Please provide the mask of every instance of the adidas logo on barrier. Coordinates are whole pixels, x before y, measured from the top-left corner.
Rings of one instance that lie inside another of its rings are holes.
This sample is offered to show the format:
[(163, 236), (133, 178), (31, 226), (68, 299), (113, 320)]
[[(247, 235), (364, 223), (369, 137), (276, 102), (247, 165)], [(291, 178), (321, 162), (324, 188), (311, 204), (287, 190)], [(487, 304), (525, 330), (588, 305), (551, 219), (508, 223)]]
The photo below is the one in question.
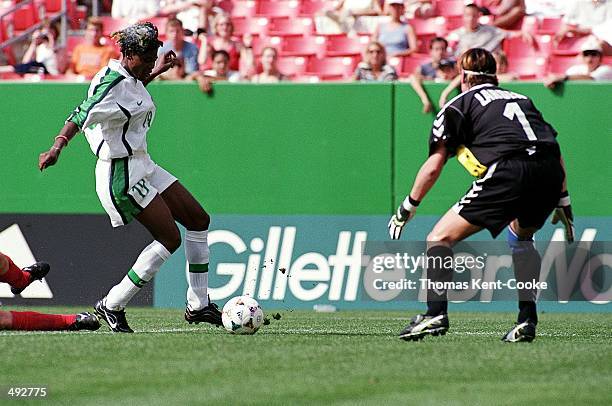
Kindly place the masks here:
[[(24, 267), (33, 264), (36, 260), (32, 253), (28, 244), (20, 228), (17, 224), (13, 225), (0, 232), (0, 251), (6, 255), (10, 256), (17, 266)], [(33, 283), (29, 286), (21, 293), (21, 297), (25, 298), (48, 299), (53, 298), (53, 294), (44, 277), (40, 282)], [(11, 293), (9, 284), (4, 283), (0, 283), (0, 298), (12, 298), (16, 296)]]

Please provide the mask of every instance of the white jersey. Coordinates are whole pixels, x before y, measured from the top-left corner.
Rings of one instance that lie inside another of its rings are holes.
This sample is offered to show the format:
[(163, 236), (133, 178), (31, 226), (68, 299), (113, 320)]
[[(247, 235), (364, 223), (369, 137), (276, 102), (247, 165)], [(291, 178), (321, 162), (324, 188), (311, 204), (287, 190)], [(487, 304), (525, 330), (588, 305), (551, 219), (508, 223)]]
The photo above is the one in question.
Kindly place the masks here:
[(93, 153), (100, 159), (107, 160), (147, 153), (146, 135), (154, 118), (156, 109), (152, 99), (142, 82), (136, 79), (125, 70), (117, 60), (111, 60), (106, 67), (96, 74), (90, 85), (87, 97), (73, 112), (66, 120), (74, 123), (84, 132)]

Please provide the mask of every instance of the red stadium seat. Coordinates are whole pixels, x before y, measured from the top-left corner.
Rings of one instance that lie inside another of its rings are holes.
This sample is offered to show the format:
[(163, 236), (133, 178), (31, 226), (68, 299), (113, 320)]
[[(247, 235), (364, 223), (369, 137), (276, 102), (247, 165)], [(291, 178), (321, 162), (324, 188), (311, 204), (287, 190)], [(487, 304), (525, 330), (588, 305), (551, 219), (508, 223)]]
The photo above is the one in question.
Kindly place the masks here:
[(520, 57), (508, 58), (508, 71), (517, 74), (521, 80), (540, 79), (546, 76), (547, 68), (547, 61), (545, 57), (523, 56), (525, 57)]
[(234, 35), (240, 37), (241, 37), (245, 34), (250, 34), (255, 36), (263, 34), (267, 32), (268, 19), (264, 18), (232, 18), (232, 22), (234, 27)]
[(45, 0), (44, 3), (44, 7), (47, 12), (52, 13), (61, 12), (62, 0)]
[(533, 44), (525, 42), (522, 38), (516, 37), (512, 37), (510, 38), (506, 38), (503, 42), (503, 49), (506, 54), (508, 58), (515, 57), (519, 57), (538, 56), (542, 54), (542, 53), (537, 43)]
[(284, 75), (291, 77), (302, 75), (305, 71), (308, 58), (302, 57), (279, 57), (277, 63), (278, 68), (280, 72)]
[(414, 29), (417, 35), (426, 35), (430, 34), (443, 35), (446, 33), (446, 19), (443, 17), (435, 17), (427, 19), (411, 19), (407, 21)]
[(558, 43), (556, 47), (552, 49), (553, 54), (560, 55), (570, 56), (574, 56), (580, 53), (580, 49), (583, 43), (588, 40), (588, 36), (581, 37), (566, 37)]
[(433, 38), (437, 37), (437, 35), (432, 33), (433, 34), (418, 35), (417, 38), (417, 52), (420, 53), (429, 53), (430, 49), (430, 43)]
[(252, 0), (240, 1), (242, 0), (238, 0), (229, 2), (228, 9), (229, 12), (232, 17), (251, 17), (255, 15), (256, 11), (256, 2)]
[(556, 74), (564, 74), (568, 68), (574, 65), (582, 63), (577, 57), (573, 56), (569, 56), (551, 55), (548, 66), (548, 72)]
[(425, 54), (411, 54), (413, 55), (406, 56), (401, 58), (401, 63), (399, 71), (401, 76), (408, 76), (414, 73), (417, 67), (421, 65), (430, 61), (431, 57)]
[(326, 51), (325, 55), (330, 57), (345, 56), (354, 56), (361, 55), (365, 47), (370, 40), (369, 37), (364, 36), (353, 38), (355, 37), (337, 36), (332, 36), (327, 39)]
[(299, 10), (299, 1), (295, 0), (285, 0), (283, 1), (264, 1), (259, 3), (256, 8), (256, 15), (271, 18), (276, 18), (280, 17), (293, 18), (298, 16)]
[(445, 16), (462, 16), (465, 8), (465, 2), (462, 0), (438, 0), (436, 3), (436, 11), (437, 11), (436, 15)]
[(13, 29), (16, 31), (23, 31), (31, 27), (36, 24), (39, 20), (38, 12), (33, 2), (32, 2), (14, 11), (13, 16)]
[(103, 16), (98, 18), (103, 22), (103, 36), (110, 36), (114, 32), (118, 31), (125, 28), (130, 25), (130, 21), (127, 19), (117, 18), (113, 18), (109, 16)]
[(306, 17), (311, 17), (325, 9), (329, 4), (325, 1), (307, 1), (305, 0), (300, 3), (299, 10), (299, 15)]
[(314, 25), (311, 18), (296, 18), (292, 19), (286, 18), (275, 18), (271, 19), (267, 27), (267, 34), (271, 36), (296, 36), (311, 35), (314, 29)]
[(325, 51), (325, 37), (319, 36), (314, 36), (312, 37), (287, 37), (283, 39), (280, 54), (284, 56), (322, 56)]
[(308, 64), (307, 69), (305, 73), (309, 75), (314, 75), (323, 80), (339, 80), (348, 78), (353, 74), (356, 64), (356, 58), (346, 57), (329, 57), (324, 59), (310, 58)]
[(563, 24), (562, 20), (563, 19), (559, 18), (546, 17), (541, 19), (537, 31), (538, 34), (546, 34), (553, 35), (557, 33), (560, 29)]

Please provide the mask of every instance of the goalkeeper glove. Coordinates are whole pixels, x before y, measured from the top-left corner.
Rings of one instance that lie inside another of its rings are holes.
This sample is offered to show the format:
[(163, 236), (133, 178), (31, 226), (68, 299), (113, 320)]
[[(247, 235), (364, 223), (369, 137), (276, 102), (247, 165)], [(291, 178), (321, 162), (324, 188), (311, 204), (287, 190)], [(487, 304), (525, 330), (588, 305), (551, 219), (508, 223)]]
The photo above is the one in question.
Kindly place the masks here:
[(399, 239), (402, 231), (403, 226), (414, 217), (416, 213), (416, 209), (420, 202), (412, 199), (410, 196), (407, 196), (403, 203), (398, 207), (397, 211), (391, 218), (388, 224), (389, 234), (391, 238), (395, 240)]
[(554, 213), (552, 220), (552, 224), (556, 224), (560, 221), (563, 225), (565, 229), (566, 241), (569, 242), (573, 242), (575, 235), (575, 228), (573, 222), (574, 219), (572, 211), (569, 193), (566, 191), (562, 192), (561, 196)]

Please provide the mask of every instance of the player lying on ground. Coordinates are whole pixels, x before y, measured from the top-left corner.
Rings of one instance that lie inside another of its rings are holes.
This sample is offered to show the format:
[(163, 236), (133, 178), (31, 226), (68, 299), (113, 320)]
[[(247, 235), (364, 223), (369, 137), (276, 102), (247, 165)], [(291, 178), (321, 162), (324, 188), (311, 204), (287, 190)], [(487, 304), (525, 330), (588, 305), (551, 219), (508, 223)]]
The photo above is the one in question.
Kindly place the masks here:
[(171, 68), (177, 59), (172, 50), (158, 58), (157, 53), (161, 44), (156, 26), (148, 22), (136, 24), (112, 35), (120, 45), (122, 56), (120, 61), (113, 60), (95, 76), (90, 85), (87, 98), (69, 117), (50, 150), (40, 154), (39, 167), (41, 171), (57, 162), (60, 152), (79, 131), (83, 130), (92, 150), (98, 159), (95, 173), (98, 196), (114, 227), (125, 225), (135, 218), (147, 228), (154, 238), (153, 242), (143, 250), (125, 277), (94, 305), (97, 314), (106, 321), (114, 332), (133, 333), (127, 322), (124, 308), (143, 285), (150, 281), (181, 243), (181, 236), (175, 220), (186, 228), (185, 241), (185, 253), (189, 264), (186, 319), (189, 323), (207, 322), (218, 326), (222, 325), (221, 314), (215, 303), (209, 303), (207, 292), (208, 280), (209, 248), (207, 240), (210, 217), (184, 186), (171, 174), (153, 162), (147, 151), (146, 135), (154, 118), (156, 107), (145, 86), (157, 76)]
[[(427, 237), (427, 256), (434, 259), (428, 262), (427, 276), (433, 282), (450, 282), (453, 277), (453, 269), (444, 268), (445, 259), (453, 256), (452, 245), (484, 229), (488, 229), (494, 238), (506, 227), (517, 281), (539, 280), (541, 259), (533, 243), (533, 234), (542, 227), (551, 212), (555, 209), (554, 224), (560, 219), (565, 226), (567, 242), (573, 241), (574, 235), (570, 201), (565, 182), (565, 173), (559, 147), (556, 140), (557, 132), (547, 123), (528, 97), (499, 88), (496, 73), (496, 64), (491, 52), (476, 47), (465, 52), (460, 60), (462, 93), (447, 103), (438, 114), (433, 124), (429, 142), (429, 157), (419, 170), (410, 193), (392, 217), (388, 225), (391, 239), (399, 239), (403, 226), (414, 217), (417, 207), (437, 180), (448, 158), (455, 155), (471, 174), (478, 177), (467, 192), (437, 223)], [(430, 289), (427, 293), (427, 312), (415, 316), (399, 337), (406, 340), (417, 340), (428, 334), (445, 334), (449, 327), (447, 291)], [(519, 290), (519, 311), (517, 323), (502, 339), (509, 342), (534, 340), (538, 320), (536, 308), (537, 290), (529, 290)]]
[[(34, 312), (27, 312), (5, 311), (0, 311), (0, 330), (4, 329), (11, 330), (96, 330), (101, 326), (96, 315), (86, 312), (68, 315), (46, 314)], [(50, 269), (49, 264), (42, 262), (38, 262), (28, 267), (21, 269), (15, 265), (9, 257), (0, 252), (0, 283), (8, 283), (11, 287), (12, 293), (16, 295), (20, 293), (35, 280), (40, 280), (46, 276)]]

